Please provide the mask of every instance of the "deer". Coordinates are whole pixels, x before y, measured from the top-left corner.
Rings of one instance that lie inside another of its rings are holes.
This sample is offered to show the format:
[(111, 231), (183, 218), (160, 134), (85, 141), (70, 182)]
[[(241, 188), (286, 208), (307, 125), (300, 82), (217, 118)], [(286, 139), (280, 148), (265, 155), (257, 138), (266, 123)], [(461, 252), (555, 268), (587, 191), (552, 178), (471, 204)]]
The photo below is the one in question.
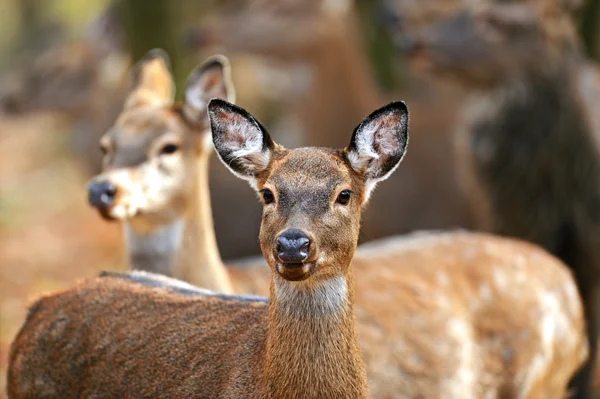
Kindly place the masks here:
[(11, 346), (8, 377), (8, 397), (155, 396), (230, 398), (362, 398), (369, 393), (380, 398), (417, 397), (477, 398), (482, 397), (564, 397), (567, 381), (588, 355), (582, 307), (570, 271), (556, 258), (535, 245), (518, 240), (468, 232), (423, 233), (364, 246), (362, 257), (356, 257), (361, 211), (377, 184), (393, 174), (407, 151), (409, 113), (405, 103), (396, 101), (375, 110), (354, 129), (349, 145), (342, 149), (307, 147), (289, 150), (274, 141), (260, 122), (241, 107), (214, 97), (207, 105), (213, 141), (219, 160), (237, 176), (249, 182), (261, 199), (264, 209), (258, 241), (270, 271), (269, 299), (213, 293), (164, 276), (141, 271), (107, 273), (38, 299), (31, 307), (24, 324)]
[(598, 300), (600, 260), (600, 118), (597, 111), (600, 100), (600, 74), (596, 66), (584, 59), (570, 14), (581, 1), (565, 1), (483, 2), (476, 7), (454, 5), (441, 14), (413, 17), (409, 3), (397, 2), (403, 13), (397, 15), (404, 28), (397, 31), (415, 67), (433, 75), (453, 79), (472, 93), (472, 98), (457, 129), (456, 148), (462, 187), (469, 195), (478, 229), (534, 242), (561, 259), (573, 271), (584, 306), (591, 357), (571, 383), (576, 398), (590, 398), (597, 350), (599, 313)]
[[(262, 268), (250, 274), (239, 268), (225, 269), (216, 242), (213, 224), (208, 178), (209, 162), (212, 146), (206, 106), (211, 98), (224, 98), (234, 102), (235, 96), (229, 60), (220, 55), (210, 57), (190, 74), (185, 87), (183, 104), (173, 105), (174, 87), (168, 54), (159, 49), (154, 49), (138, 62), (131, 72), (131, 84), (123, 107), (114, 124), (99, 141), (104, 154), (102, 172), (90, 180), (87, 185), (89, 202), (105, 220), (121, 222), (124, 234), (128, 268), (136, 270), (144, 270), (176, 277), (207, 289), (225, 293), (241, 292), (264, 293), (268, 290), (268, 270), (262, 259), (259, 263)], [(235, 274), (235, 279), (230, 278), (229, 273)]]

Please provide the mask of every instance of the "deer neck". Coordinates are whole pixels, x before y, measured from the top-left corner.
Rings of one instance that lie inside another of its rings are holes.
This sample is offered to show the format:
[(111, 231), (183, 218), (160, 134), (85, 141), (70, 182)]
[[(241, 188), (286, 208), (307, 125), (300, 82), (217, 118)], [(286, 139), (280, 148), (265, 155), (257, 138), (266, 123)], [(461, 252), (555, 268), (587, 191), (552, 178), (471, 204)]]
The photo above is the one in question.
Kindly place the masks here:
[(229, 276), (221, 259), (216, 242), (212, 217), (208, 183), (208, 156), (198, 158), (196, 166), (197, 170), (188, 204), (187, 212), (181, 217), (168, 224), (144, 233), (137, 229), (133, 228), (131, 224), (125, 224), (125, 235), (128, 249), (129, 263), (132, 268), (151, 271), (176, 277), (203, 288), (225, 293), (232, 293), (232, 288)]
[(263, 380), (270, 397), (277, 398), (366, 398), (367, 388), (365, 371), (358, 347), (354, 328), (353, 285), (351, 275), (331, 277), (315, 285), (301, 282), (288, 282), (274, 275), (271, 285), (271, 294), (269, 304), (269, 318)]

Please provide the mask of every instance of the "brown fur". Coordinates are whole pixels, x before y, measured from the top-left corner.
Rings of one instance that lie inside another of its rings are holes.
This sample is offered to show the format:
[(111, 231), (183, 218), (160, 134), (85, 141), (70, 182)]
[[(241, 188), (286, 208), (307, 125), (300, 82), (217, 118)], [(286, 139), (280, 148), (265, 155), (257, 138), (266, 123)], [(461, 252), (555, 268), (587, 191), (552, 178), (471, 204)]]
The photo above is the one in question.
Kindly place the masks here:
[[(579, 50), (574, 25), (566, 11), (575, 3), (548, 1), (497, 2), (483, 1), (479, 8), (459, 6), (447, 15), (440, 15), (412, 28), (415, 57), (431, 72), (454, 78), (476, 93), (468, 107), (458, 139), (458, 148), (463, 165), (461, 172), (465, 190), (469, 192), (480, 228), (534, 242), (557, 256), (573, 270), (584, 305), (591, 350), (591, 359), (573, 382), (578, 399), (590, 397), (589, 388), (591, 383), (598, 336), (598, 273), (600, 266), (600, 189), (600, 125), (597, 113), (600, 95), (598, 72), (584, 60)], [(411, 21), (411, 13), (405, 13), (406, 18)]]
[[(393, 243), (394, 251), (389, 251), (389, 242), (364, 247), (365, 256), (354, 259), (355, 289), (357, 332), (368, 376), (372, 398), (442, 397), (481, 398), (487, 392), (504, 393), (505, 397), (546, 398), (563, 398), (567, 380), (586, 355), (581, 309), (578, 300), (572, 297), (575, 287), (571, 277), (559, 261), (533, 245), (483, 234), (450, 233), (414, 235)], [(246, 365), (257, 331), (264, 330), (265, 304), (258, 302), (227, 301), (231, 304), (222, 306), (221, 300), (190, 297), (168, 292), (166, 288), (149, 288), (113, 277), (88, 282), (40, 301), (32, 307), (28, 321), (14, 343), (9, 378), (10, 398), (27, 397), (25, 387), (30, 386), (38, 370), (47, 370), (46, 377), (58, 381), (85, 381), (90, 385), (81, 389), (103, 388), (105, 397), (124, 395), (121, 389), (128, 389), (126, 395), (198, 397), (197, 387), (207, 386), (208, 398), (236, 374), (230, 370), (235, 365)], [(211, 315), (217, 315), (227, 333), (225, 343), (203, 344), (201, 340)], [(566, 324), (559, 321), (551, 346), (542, 346), (543, 318), (564, 315)], [(109, 345), (111, 357), (90, 363), (76, 363), (94, 345), (100, 345), (96, 356), (106, 356), (102, 345)], [(403, 273), (369, 273), (376, 258), (380, 269), (400, 267)], [(74, 385), (47, 397), (80, 397)], [(229, 352), (232, 360), (216, 369), (212, 366), (222, 355), (221, 350)], [(541, 359), (539, 373), (532, 375), (526, 387), (527, 371), (535, 369), (536, 359)], [(557, 299), (558, 309), (547, 309), (544, 297)], [(474, 377), (472, 385), (458, 365), (469, 368)], [(62, 342), (74, 342), (67, 350), (59, 351)], [(216, 377), (200, 380), (205, 370)], [(210, 358), (203, 368), (190, 367)], [(58, 359), (52, 364), (46, 365), (49, 358)], [(52, 389), (50, 383), (38, 387)], [(149, 356), (153, 361), (138, 361)], [(77, 338), (82, 331), (86, 339)]]
[[(286, 150), (268, 140), (262, 140), (271, 155), (266, 169), (255, 151), (242, 161), (229, 163), (236, 172), (251, 180), (257, 189), (272, 189), (277, 202), (265, 205), (260, 243), (273, 273), (269, 305), (237, 299), (205, 298), (206, 294), (161, 277), (128, 275), (91, 280), (58, 294), (47, 296), (33, 306), (26, 322), (11, 348), (9, 391), (12, 398), (26, 397), (47, 392), (49, 397), (75, 397), (98, 390), (103, 396), (162, 396), (241, 397), (357, 397), (366, 390), (353, 335), (353, 303), (356, 299), (357, 332), (367, 368), (371, 392), (376, 398), (421, 397), (477, 398), (482, 397), (563, 398), (568, 379), (587, 355), (581, 307), (571, 275), (559, 261), (534, 245), (513, 240), (472, 233), (427, 234), (365, 245), (348, 268), (358, 238), (358, 225), (367, 187), (365, 177), (391, 165), (383, 152), (377, 161), (351, 155), (356, 146), (343, 151), (320, 149)], [(283, 228), (300, 226), (314, 237), (304, 281), (287, 284), (274, 250), (274, 239)], [(339, 190), (349, 188), (354, 192), (347, 206), (334, 203)], [(227, 160), (235, 136), (226, 145), (216, 140), (220, 155)], [(324, 297), (317, 292), (328, 284), (330, 289)], [(348, 291), (333, 284), (345, 280)], [(329, 313), (340, 305), (343, 312)], [(227, 113), (213, 117), (227, 120)], [(264, 386), (265, 376), (272, 386)]]

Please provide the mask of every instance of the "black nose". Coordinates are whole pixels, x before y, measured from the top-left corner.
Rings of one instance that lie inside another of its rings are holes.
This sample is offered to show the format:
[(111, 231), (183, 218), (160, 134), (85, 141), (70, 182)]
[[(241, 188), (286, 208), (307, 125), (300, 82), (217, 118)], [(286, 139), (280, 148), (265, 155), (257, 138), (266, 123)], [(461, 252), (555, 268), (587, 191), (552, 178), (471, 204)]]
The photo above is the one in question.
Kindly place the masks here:
[(88, 200), (91, 205), (98, 208), (105, 208), (111, 205), (114, 201), (117, 190), (114, 184), (109, 181), (105, 180), (91, 182), (88, 186)]
[(308, 258), (311, 241), (307, 235), (302, 231), (298, 229), (289, 229), (280, 234), (276, 240), (277, 248), (277, 257), (284, 263), (298, 263), (302, 262)]

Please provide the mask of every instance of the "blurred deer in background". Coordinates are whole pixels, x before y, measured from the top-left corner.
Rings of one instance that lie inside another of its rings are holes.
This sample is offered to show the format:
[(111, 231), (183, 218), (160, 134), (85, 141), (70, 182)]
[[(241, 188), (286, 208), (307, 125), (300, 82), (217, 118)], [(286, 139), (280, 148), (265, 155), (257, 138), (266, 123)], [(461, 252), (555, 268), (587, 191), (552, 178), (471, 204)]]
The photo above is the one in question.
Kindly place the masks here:
[[(435, 234), (431, 233), (370, 244), (359, 251), (352, 264), (359, 278), (355, 281), (357, 331), (370, 382), (370, 391), (377, 398), (416, 397), (480, 397), (484, 393), (502, 392), (512, 396), (535, 397), (547, 392), (563, 394), (567, 380), (586, 356), (581, 307), (569, 275), (560, 262), (534, 246), (512, 240), (467, 233)], [(403, 155), (407, 136), (406, 108), (398, 102), (372, 114), (357, 129), (350, 146), (343, 152), (320, 149), (285, 150), (272, 142), (263, 127), (242, 109), (214, 99), (211, 114), (216, 148), (226, 164), (253, 183), (265, 202), (261, 244), (270, 266), (290, 279), (315, 278), (322, 282), (337, 282), (327, 291), (313, 293), (324, 301), (319, 310), (346, 297), (340, 289), (339, 269), (326, 267), (331, 262), (348, 262), (357, 242), (359, 212), (375, 182), (390, 173)], [(86, 320), (67, 317), (75, 332), (79, 323), (88, 324), (96, 317), (109, 317), (106, 328), (117, 333), (107, 338), (103, 331), (96, 331), (111, 347), (110, 353), (131, 353), (127, 346), (133, 343), (122, 334), (134, 335), (152, 353), (159, 353), (167, 342), (177, 343), (177, 352), (191, 355), (167, 360), (164, 367), (155, 362), (129, 363), (136, 373), (144, 369), (138, 392), (150, 392), (159, 384), (164, 389), (165, 372), (178, 376), (177, 381), (191, 380), (190, 384), (175, 383), (171, 388), (191, 393), (204, 386), (214, 392), (224, 389), (200, 381), (186, 362), (201, 362), (196, 356), (205, 356), (214, 365), (217, 353), (197, 354), (205, 345), (197, 342), (199, 325), (176, 326), (183, 320), (206, 321), (197, 299), (164, 293), (170, 291), (200, 295), (193, 287), (145, 274), (134, 273), (111, 279), (106, 278), (46, 299), (33, 309), (29, 320), (13, 346), (10, 377), (13, 396), (33, 394), (20, 378), (42, 372), (50, 354), (38, 350), (62, 347), (54, 342), (36, 342), (34, 329), (52, 329), (56, 307), (64, 309), (63, 301), (82, 308), (69, 308), (66, 314), (85, 314)], [(293, 299), (296, 287), (302, 290), (303, 305), (289, 309), (312, 310), (309, 285), (300, 281), (287, 288), (271, 288), (271, 298)], [(83, 370), (55, 370), (56, 374), (44, 374), (53, 381), (61, 381), (60, 373), (90, 372), (103, 380), (102, 389), (120, 389), (108, 380), (115, 375), (83, 366)], [(294, 232), (279, 234), (285, 219), (311, 231), (312, 249)], [(153, 90), (140, 90), (148, 99), (154, 91), (164, 94), (171, 83), (162, 78), (149, 80), (159, 83)], [(121, 312), (114, 314), (114, 306), (102, 300), (103, 306), (95, 308), (99, 293), (109, 291)], [(156, 52), (143, 63), (156, 71), (167, 71)], [(172, 106), (167, 101), (160, 110), (145, 114), (136, 125), (145, 125), (150, 115), (167, 115)], [(256, 331), (248, 326), (249, 316), (244, 312), (244, 334), (255, 339)], [(189, 309), (181, 312), (161, 311), (156, 304)], [(83, 347), (70, 347), (73, 351), (65, 359), (90, 350)], [(227, 339), (230, 343), (238, 330), (230, 322)], [(190, 141), (184, 140), (178, 151), (186, 155)], [(165, 341), (146, 342), (146, 337), (162, 336)], [(315, 262), (298, 261), (305, 251)], [(304, 353), (294, 346), (293, 362)], [(116, 358), (95, 365), (115, 364)], [(159, 369), (162, 377), (155, 381), (153, 376)], [(239, 363), (239, 358), (227, 364), (227, 368)], [(250, 267), (247, 274), (263, 272)], [(230, 319), (213, 307), (223, 320)], [(164, 287), (151, 289), (136, 284)], [(98, 314), (111, 307), (111, 314)], [(524, 312), (514, 312), (523, 303)], [(118, 331), (108, 325), (120, 324)], [(315, 256), (315, 247), (323, 256)], [(135, 293), (143, 292), (143, 301)]]
[(452, 78), (475, 93), (457, 137), (461, 163), (461, 179), (470, 197), (480, 228), (537, 243), (564, 261), (574, 273), (584, 305), (592, 357), (572, 383), (577, 398), (589, 398), (598, 336), (598, 283), (600, 266), (600, 80), (596, 67), (584, 60), (569, 13), (579, 1), (478, 2), (477, 6), (449, 6), (444, 10), (431, 5), (431, 12), (410, 13), (420, 8), (411, 2), (391, 1), (389, 5), (397, 7), (398, 42), (410, 52), (417, 66), (432, 73)]
[[(133, 83), (122, 111), (115, 124), (99, 142), (104, 153), (103, 172), (92, 179), (88, 185), (89, 202), (108, 220), (120, 220), (123, 224), (129, 268), (155, 272), (182, 279), (202, 287), (230, 294), (233, 289), (220, 257), (214, 235), (208, 179), (208, 163), (212, 149), (206, 106), (212, 97), (225, 98), (233, 101), (235, 94), (231, 80), (229, 63), (226, 58), (219, 56), (212, 57), (191, 73), (186, 85), (184, 105), (173, 105), (174, 87), (167, 55), (159, 50), (153, 50), (132, 71)], [(237, 279), (242, 286), (235, 291), (255, 292), (252, 275), (260, 274), (267, 288), (268, 276), (266, 267)]]
[[(281, 134), (281, 140), (310, 145), (329, 146), (341, 142), (354, 122), (393, 95), (382, 95), (373, 79), (369, 61), (362, 45), (359, 25), (353, 1), (291, 0), (282, 1), (256, 0), (219, 2), (219, 11), (211, 18), (200, 21), (197, 28), (190, 32), (188, 39), (192, 47), (212, 51), (216, 48), (230, 55), (248, 53), (277, 62), (295, 83), (290, 85), (280, 98), (278, 115), (285, 115), (281, 130), (288, 132), (298, 124), (304, 137), (294, 141)], [(456, 187), (453, 154), (449, 151), (452, 141), (450, 128), (454, 123), (453, 117), (461, 103), (460, 93), (455, 90), (448, 90), (421, 84), (401, 96), (411, 102), (414, 122), (411, 149), (404, 166), (393, 178), (393, 183), (382, 187), (372, 206), (364, 214), (361, 238), (368, 240), (423, 229), (461, 227), (470, 227), (470, 218), (463, 195)], [(243, 192), (242, 184), (215, 171), (211, 183), (213, 187), (220, 185), (231, 193), (222, 196), (223, 208), (215, 207), (217, 237), (222, 250), (229, 244), (223, 241), (230, 225), (244, 223), (247, 235), (256, 229), (260, 220), (257, 209), (245, 217), (232, 216), (228, 209), (242, 207), (249, 199)], [(408, 208), (420, 210), (397, 218), (390, 216), (395, 210)], [(237, 231), (238, 239), (250, 240)], [(270, 80), (263, 85), (270, 88)], [(269, 79), (275, 74), (267, 73)], [(297, 121), (294, 125), (289, 120)]]
[(123, 48), (123, 33), (117, 21), (114, 7), (110, 7), (89, 25), (83, 37), (79, 40), (60, 43), (41, 52), (29, 62), (25, 62), (14, 72), (3, 78), (6, 83), (0, 96), (0, 113), (16, 115), (33, 112), (52, 112), (65, 118), (74, 130), (72, 145), (88, 174), (99, 173), (102, 157), (97, 145), (99, 139), (109, 126), (113, 123), (121, 108), (124, 97), (123, 85), (130, 65), (129, 57)]

